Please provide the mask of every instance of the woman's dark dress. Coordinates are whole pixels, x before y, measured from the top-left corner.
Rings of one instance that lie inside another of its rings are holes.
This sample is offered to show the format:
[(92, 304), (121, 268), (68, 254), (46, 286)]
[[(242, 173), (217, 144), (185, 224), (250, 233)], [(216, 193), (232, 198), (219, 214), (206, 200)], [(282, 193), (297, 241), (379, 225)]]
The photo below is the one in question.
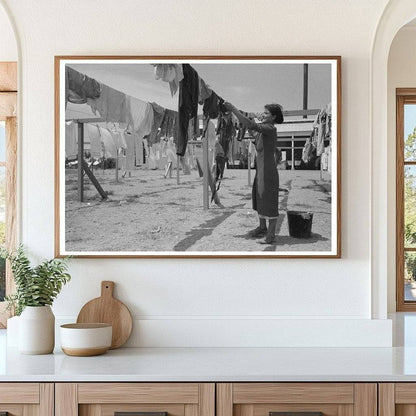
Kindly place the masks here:
[(263, 123), (259, 123), (254, 130), (259, 132), (256, 139), (256, 149), (257, 153), (256, 160), (256, 174), (253, 185), (252, 192), (252, 199), (253, 209), (258, 212), (259, 217), (271, 219), (276, 218), (279, 216), (278, 206), (279, 179), (275, 157), (275, 153), (277, 146), (277, 131), (273, 124)]

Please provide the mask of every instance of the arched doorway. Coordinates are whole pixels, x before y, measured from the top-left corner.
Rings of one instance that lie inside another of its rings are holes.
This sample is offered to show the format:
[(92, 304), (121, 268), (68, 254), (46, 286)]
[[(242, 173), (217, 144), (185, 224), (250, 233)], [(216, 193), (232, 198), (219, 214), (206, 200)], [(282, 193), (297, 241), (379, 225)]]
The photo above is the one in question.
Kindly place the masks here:
[(371, 133), (372, 147), (371, 170), (372, 182), (371, 227), (372, 279), (372, 319), (387, 319), (387, 302), (389, 271), (395, 258), (395, 252), (391, 250), (391, 245), (388, 240), (392, 238), (390, 225), (395, 219), (395, 211), (388, 203), (392, 191), (389, 187), (392, 173), (389, 161), (389, 141), (396, 139), (389, 137), (388, 132), (388, 58), (391, 44), (396, 34), (400, 28), (416, 17), (416, 3), (412, 0), (392, 0), (387, 5), (380, 19), (374, 39), (371, 55)]

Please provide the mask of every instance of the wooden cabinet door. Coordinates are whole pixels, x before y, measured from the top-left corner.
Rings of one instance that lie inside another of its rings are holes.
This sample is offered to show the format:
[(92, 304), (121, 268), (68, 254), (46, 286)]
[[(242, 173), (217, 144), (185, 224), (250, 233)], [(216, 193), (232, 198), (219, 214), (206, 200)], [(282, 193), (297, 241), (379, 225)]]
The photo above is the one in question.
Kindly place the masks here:
[(416, 416), (416, 383), (379, 383), (379, 416)]
[(217, 387), (217, 416), (377, 416), (377, 383), (219, 383)]
[(2, 413), (8, 416), (54, 416), (54, 385), (51, 383), (0, 383), (0, 416)]
[(113, 416), (118, 413), (131, 413), (131, 416), (139, 412), (141, 416), (215, 416), (215, 383), (79, 383), (75, 384), (65, 383), (56, 383), (55, 388), (55, 400), (56, 404), (55, 411), (55, 416)]

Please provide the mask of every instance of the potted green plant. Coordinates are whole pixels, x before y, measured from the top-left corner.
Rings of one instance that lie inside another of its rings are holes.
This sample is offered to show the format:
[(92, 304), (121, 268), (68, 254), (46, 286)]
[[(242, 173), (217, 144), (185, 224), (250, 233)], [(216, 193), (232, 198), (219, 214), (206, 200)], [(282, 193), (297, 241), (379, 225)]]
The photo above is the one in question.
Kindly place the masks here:
[(68, 258), (47, 260), (36, 266), (32, 266), (23, 246), (19, 246), (15, 251), (8, 252), (2, 249), (1, 257), (9, 259), (16, 287), (16, 293), (5, 297), (9, 310), (13, 311), (15, 315), (20, 316), (19, 321), (20, 332), (19, 339), (19, 352), (27, 354), (44, 354), (51, 353), (54, 348), (54, 339), (55, 319), (51, 307), (53, 302), (63, 287), (70, 279), (67, 263)]

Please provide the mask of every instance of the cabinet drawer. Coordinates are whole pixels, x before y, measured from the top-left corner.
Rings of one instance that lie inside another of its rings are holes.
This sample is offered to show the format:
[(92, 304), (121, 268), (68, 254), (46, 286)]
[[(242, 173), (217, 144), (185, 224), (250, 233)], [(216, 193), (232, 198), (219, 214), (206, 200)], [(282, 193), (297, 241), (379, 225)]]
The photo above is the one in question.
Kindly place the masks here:
[(55, 386), (55, 405), (56, 416), (113, 416), (117, 413), (141, 413), (141, 416), (156, 416), (164, 414), (168, 416), (215, 416), (215, 384), (211, 383), (76, 383), (60, 383)]
[(359, 416), (377, 416), (377, 385), (373, 383), (219, 383), (217, 387), (217, 416)]

